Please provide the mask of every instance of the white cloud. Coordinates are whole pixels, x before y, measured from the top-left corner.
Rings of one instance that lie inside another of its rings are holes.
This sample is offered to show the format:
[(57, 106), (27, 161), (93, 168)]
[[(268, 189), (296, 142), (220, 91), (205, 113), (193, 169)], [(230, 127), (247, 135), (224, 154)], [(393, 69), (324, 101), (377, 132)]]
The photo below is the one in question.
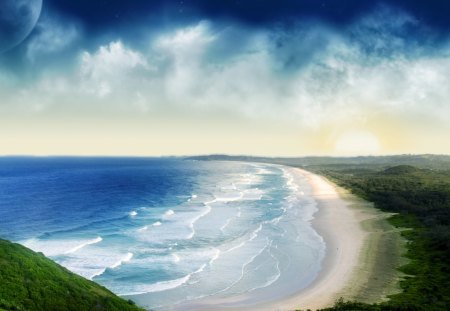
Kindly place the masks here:
[(132, 95), (139, 94), (140, 89), (146, 89), (150, 81), (153, 71), (147, 60), (141, 53), (125, 47), (121, 41), (114, 41), (105, 46), (101, 46), (95, 53), (82, 52), (77, 80), (81, 91), (95, 96), (99, 98), (104, 98), (110, 95), (116, 96), (116, 99), (123, 100), (128, 104), (130, 96), (139, 101), (138, 106), (143, 107), (144, 100), (141, 95)]
[(199, 91), (202, 86), (199, 82), (203, 80), (203, 75), (205, 72), (204, 55), (217, 38), (211, 32), (208, 23), (204, 22), (200, 22), (199, 24), (177, 30), (173, 32), (161, 35), (153, 44), (153, 51), (161, 62), (160, 65), (165, 67), (161, 72), (165, 91), (165, 97), (174, 101), (180, 100), (187, 95), (193, 95)]
[[(448, 83), (450, 79), (450, 47), (446, 46), (427, 54), (424, 47), (415, 42), (411, 45), (403, 35), (406, 28), (415, 26), (418, 22), (407, 15), (384, 8), (378, 12), (383, 17), (371, 16), (357, 22), (348, 29), (349, 36), (334, 33), (322, 25), (300, 24), (294, 29), (288, 30), (277, 29), (262, 31), (250, 30), (237, 27), (231, 32), (204, 22), (162, 34), (154, 39), (149, 50), (135, 50), (120, 41), (114, 41), (100, 47), (94, 52), (83, 51), (77, 69), (63, 77), (53, 77), (71, 86), (70, 92), (77, 90), (80, 101), (92, 104), (108, 102), (108, 109), (128, 109), (149, 112), (149, 107), (159, 105), (159, 109), (226, 111), (251, 118), (277, 119), (307, 127), (317, 128), (331, 120), (364, 120), (368, 112), (387, 113), (400, 117), (408, 115), (427, 116), (440, 122), (447, 122), (450, 115), (450, 87)], [(37, 83), (31, 92), (49, 93), (45, 100), (57, 102), (65, 91), (56, 92)], [(241, 43), (245, 41), (241, 48), (218, 51), (217, 47), (231, 46), (235, 44), (228, 33), (236, 35)]]

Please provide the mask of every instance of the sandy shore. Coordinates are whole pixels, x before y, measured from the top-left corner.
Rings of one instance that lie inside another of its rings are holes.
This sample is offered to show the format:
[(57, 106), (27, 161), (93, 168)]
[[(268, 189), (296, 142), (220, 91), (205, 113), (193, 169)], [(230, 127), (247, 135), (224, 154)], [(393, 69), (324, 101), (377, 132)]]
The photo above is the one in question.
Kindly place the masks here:
[(368, 236), (368, 232), (362, 228), (361, 222), (366, 218), (356, 209), (349, 206), (355, 202), (342, 198), (335, 185), (320, 176), (301, 169), (296, 169), (297, 173), (304, 175), (308, 180), (312, 188), (312, 194), (317, 201), (319, 210), (315, 215), (313, 226), (323, 238), (327, 246), (326, 255), (321, 272), (314, 282), (309, 287), (294, 295), (281, 300), (262, 305), (249, 306), (247, 310), (276, 310), (317, 309), (332, 305), (336, 299), (338, 299), (353, 277), (357, 269), (363, 244)]
[[(399, 276), (395, 269), (400, 263), (401, 241), (399, 232), (392, 229), (386, 222), (387, 214), (378, 211), (369, 203), (359, 199), (320, 176), (301, 169), (291, 169), (293, 173), (300, 174), (306, 177), (312, 188), (312, 193), (318, 204), (318, 211), (314, 216), (312, 224), (315, 229), (323, 238), (326, 244), (326, 255), (320, 273), (311, 285), (297, 293), (279, 300), (258, 304), (233, 306), (233, 302), (239, 302), (239, 297), (222, 300), (203, 301), (189, 306), (184, 305), (185, 310), (298, 310), (315, 309), (331, 306), (340, 297), (368, 302), (379, 301), (388, 294), (395, 292)], [(379, 258), (385, 258), (380, 263), (384, 266), (379, 266)]]
[(324, 239), (327, 246), (327, 251), (322, 270), (317, 278), (309, 287), (294, 295), (285, 299), (264, 305), (248, 307), (248, 310), (303, 310), (310, 309), (314, 310), (334, 305), (335, 301), (341, 297), (371, 303), (386, 299), (387, 295), (397, 292), (400, 274), (395, 268), (405, 262), (401, 256), (404, 242), (400, 235), (400, 231), (392, 228), (386, 221), (389, 214), (381, 212), (373, 208), (372, 204), (358, 198), (332, 183), (323, 177), (301, 169), (295, 169), (298, 173), (303, 174), (308, 180), (312, 188), (312, 193), (317, 200), (319, 209), (313, 221), (313, 226)]
[(312, 224), (315, 228), (324, 239), (327, 246), (327, 252), (323, 267), (317, 279), (305, 290), (292, 297), (290, 297), (282, 301), (278, 301), (270, 305), (266, 305), (265, 310), (292, 310), (297, 308), (308, 309), (306, 308), (315, 309), (332, 305), (335, 300), (352, 278), (352, 274), (358, 265), (358, 261), (361, 249), (368, 233), (361, 226), (361, 219), (356, 210), (350, 207), (351, 202), (341, 198), (335, 186), (322, 177), (308, 172), (304, 170), (298, 169), (298, 172), (306, 176), (312, 186), (313, 194), (319, 205), (319, 209)]

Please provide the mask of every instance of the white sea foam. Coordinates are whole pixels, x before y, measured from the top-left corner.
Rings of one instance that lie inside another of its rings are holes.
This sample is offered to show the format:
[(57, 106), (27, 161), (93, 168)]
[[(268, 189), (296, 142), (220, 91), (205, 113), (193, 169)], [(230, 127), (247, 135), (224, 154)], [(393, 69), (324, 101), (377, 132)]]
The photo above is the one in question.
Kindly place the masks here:
[(238, 211), (236, 215), (236, 217), (240, 218), (242, 214), (241, 207), (238, 207)]
[[(269, 247), (269, 253), (272, 258), (276, 261), (276, 267), (277, 273), (273, 276), (265, 283), (259, 286), (254, 287), (247, 291), (250, 292), (251, 292), (258, 289), (267, 287), (271, 285), (277, 281), (280, 278), (281, 274), (280, 263), (278, 259), (273, 255)], [(275, 246), (275, 250), (277, 248), (276, 244)], [(272, 242), (270, 246), (271, 248), (272, 244)]]
[(266, 168), (258, 168), (257, 172), (256, 173), (256, 174), (261, 175), (271, 175), (274, 173)]
[(130, 212), (129, 215), (131, 217), (133, 217), (137, 215), (137, 211), (134, 210)]
[(112, 269), (114, 269), (122, 265), (123, 263), (128, 262), (132, 259), (134, 253), (128, 252), (125, 256), (111, 266), (109, 267)]
[(164, 217), (169, 217), (175, 214), (175, 212), (174, 211), (170, 209), (171, 210), (169, 210), (164, 213)]
[(230, 218), (223, 224), (220, 229), (223, 233), (224, 231), (228, 226), (231, 222), (232, 220), (232, 218)]
[(251, 188), (253, 189), (248, 189), (244, 191), (243, 195), (243, 199), (246, 200), (261, 200), (262, 196), (264, 192), (261, 190), (257, 188)]
[(159, 221), (158, 221), (154, 223), (153, 222), (152, 226), (157, 227), (157, 226), (161, 226), (163, 224)]
[(148, 229), (148, 226), (144, 226), (140, 228), (136, 231), (140, 232), (144, 231)]
[(135, 287), (135, 291), (128, 293), (122, 294), (125, 295), (137, 295), (141, 294), (159, 292), (168, 290), (176, 288), (181, 286), (187, 283), (191, 277), (192, 273), (177, 279), (166, 281), (162, 281), (152, 284), (146, 284), (136, 285)]
[(233, 183), (229, 184), (228, 184), (220, 187), (221, 190), (237, 190), (237, 188), (235, 184)]
[(262, 224), (260, 224), (257, 229), (252, 232), (249, 239), (246, 240), (242, 242), (237, 245), (230, 248), (223, 252), (227, 253), (233, 251), (242, 247), (248, 243), (249, 242), (253, 241), (258, 235), (258, 234), (262, 229)]
[(191, 233), (187, 236), (187, 239), (191, 239), (193, 238), (195, 234), (195, 230), (194, 227), (196, 222), (203, 217), (210, 213), (212, 209), (210, 205), (208, 204), (207, 204), (205, 209), (198, 215), (191, 220), (189, 224), (189, 228), (191, 229)]
[(206, 204), (210, 204), (216, 202), (229, 202), (238, 201), (242, 199), (244, 195), (244, 193), (242, 192), (227, 192), (219, 195), (216, 195), (214, 200), (204, 203)]
[(107, 268), (103, 268), (101, 269), (96, 272), (95, 272), (90, 276), (88, 276), (88, 279), (93, 280), (94, 278), (99, 276), (105, 273)]
[(86, 246), (98, 243), (102, 241), (103, 239), (101, 237), (97, 237), (97, 238), (84, 242), (69, 250), (64, 253), (67, 254), (74, 253), (83, 248)]
[(227, 287), (215, 293), (214, 294), (214, 295), (220, 293), (225, 292), (237, 285), (243, 278), (245, 274), (246, 267), (250, 264), (260, 255), (270, 246), (271, 242), (269, 242), (261, 249), (255, 254), (247, 261), (242, 265), (241, 270), (240, 276), (237, 280)]
[(187, 202), (191, 202), (192, 200), (197, 198), (198, 196), (196, 194), (192, 194), (191, 196), (187, 201)]
[(289, 189), (294, 192), (296, 192), (299, 190), (299, 186), (295, 182), (293, 174), (288, 171), (287, 169), (283, 169), (283, 176), (286, 180), (286, 184)]
[(221, 252), (219, 249), (215, 248), (214, 250), (214, 254), (212, 258), (210, 260), (208, 264), (211, 266), (220, 256)]
[(173, 262), (177, 263), (180, 262), (180, 257), (176, 254), (172, 254)]

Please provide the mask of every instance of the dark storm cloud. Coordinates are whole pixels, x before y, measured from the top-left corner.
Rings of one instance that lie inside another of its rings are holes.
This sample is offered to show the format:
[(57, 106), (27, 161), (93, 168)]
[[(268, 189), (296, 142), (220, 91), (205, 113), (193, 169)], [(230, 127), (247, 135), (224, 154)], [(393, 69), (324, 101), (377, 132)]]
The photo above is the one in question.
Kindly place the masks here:
[(89, 29), (99, 31), (122, 24), (150, 21), (170, 22), (174, 23), (199, 19), (231, 19), (243, 23), (256, 26), (263, 26), (268, 24), (293, 21), (304, 18), (321, 19), (337, 27), (344, 26), (361, 15), (367, 14), (376, 6), (382, 4), (399, 8), (404, 10), (418, 19), (433, 27), (442, 31), (450, 30), (450, 1), (438, 0), (392, 0), (388, 1), (336, 0), (279, 0), (275, 1), (245, 0), (224, 1), (198, 0), (164, 1), (138, 0), (125, 1), (121, 0), (101, 0), (97, 1), (87, 0), (47, 0), (48, 4), (64, 13), (78, 18), (83, 21)]

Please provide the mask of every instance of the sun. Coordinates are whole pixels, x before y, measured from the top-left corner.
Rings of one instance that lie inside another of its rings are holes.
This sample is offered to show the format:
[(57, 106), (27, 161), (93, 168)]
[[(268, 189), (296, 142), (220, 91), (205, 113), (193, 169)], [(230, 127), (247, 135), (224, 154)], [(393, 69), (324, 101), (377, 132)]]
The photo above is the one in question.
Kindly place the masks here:
[(338, 155), (348, 156), (361, 155), (377, 155), (380, 151), (380, 144), (378, 139), (372, 132), (365, 130), (355, 129), (344, 131), (336, 140), (335, 147), (335, 153)]

